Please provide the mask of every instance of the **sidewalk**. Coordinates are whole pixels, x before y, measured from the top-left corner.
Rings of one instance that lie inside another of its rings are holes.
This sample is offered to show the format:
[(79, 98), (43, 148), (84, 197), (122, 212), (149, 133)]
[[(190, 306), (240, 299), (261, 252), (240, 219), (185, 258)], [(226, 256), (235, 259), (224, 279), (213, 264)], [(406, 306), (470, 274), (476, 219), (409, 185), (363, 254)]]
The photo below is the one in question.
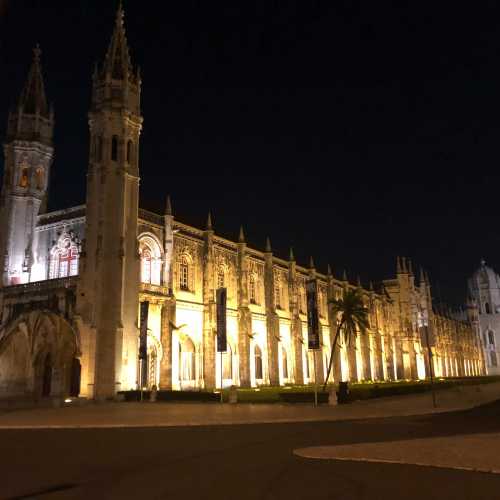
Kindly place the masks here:
[(241, 404), (191, 403), (187, 404), (169, 403), (90, 403), (84, 406), (25, 410), (10, 411), (0, 414), (0, 429), (57, 428), (106, 428), (129, 427), (163, 427), (225, 425), (342, 420), (418, 415), (467, 409), (496, 400), (500, 398), (500, 382), (475, 386), (464, 386), (436, 392), (437, 403), (438, 407), (434, 410), (430, 393), (359, 401), (347, 405), (333, 406), (322, 405), (316, 408), (310, 405), (262, 404)]

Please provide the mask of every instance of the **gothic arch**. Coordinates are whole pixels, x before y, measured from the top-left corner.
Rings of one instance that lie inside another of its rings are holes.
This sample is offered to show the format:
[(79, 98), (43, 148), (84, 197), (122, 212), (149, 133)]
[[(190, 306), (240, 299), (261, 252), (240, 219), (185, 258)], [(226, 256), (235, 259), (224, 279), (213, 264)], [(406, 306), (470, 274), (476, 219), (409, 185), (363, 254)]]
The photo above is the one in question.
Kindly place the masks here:
[[(79, 341), (77, 333), (70, 323), (60, 316), (50, 312), (41, 310), (22, 314), (4, 329), (0, 334), (0, 397), (19, 396), (31, 396), (36, 398), (48, 395), (65, 397), (69, 394), (71, 385), (75, 385), (71, 378), (74, 361), (79, 355)], [(50, 389), (47, 395), (47, 389), (50, 385)]]

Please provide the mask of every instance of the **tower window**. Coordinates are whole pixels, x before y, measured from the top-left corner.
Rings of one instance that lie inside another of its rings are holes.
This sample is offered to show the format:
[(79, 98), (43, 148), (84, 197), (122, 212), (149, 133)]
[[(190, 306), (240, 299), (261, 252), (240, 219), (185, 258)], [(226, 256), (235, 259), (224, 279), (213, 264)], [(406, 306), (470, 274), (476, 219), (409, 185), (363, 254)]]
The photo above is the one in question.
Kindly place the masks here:
[(42, 167), (38, 167), (36, 170), (36, 186), (38, 190), (43, 190), (44, 188), (44, 171)]
[(162, 263), (161, 252), (159, 244), (149, 236), (144, 236), (140, 238), (139, 245), (139, 250), (141, 262), (141, 282), (156, 285), (161, 285), (161, 277)]
[(21, 173), (19, 185), (24, 188), (28, 187), (29, 183), (28, 172), (28, 167), (23, 167)]
[(127, 143), (127, 162), (130, 163), (132, 162), (133, 148), (133, 143), (130, 139)]
[(113, 136), (112, 138), (111, 151), (111, 160), (113, 161), (117, 161), (118, 159), (118, 138), (117, 136)]

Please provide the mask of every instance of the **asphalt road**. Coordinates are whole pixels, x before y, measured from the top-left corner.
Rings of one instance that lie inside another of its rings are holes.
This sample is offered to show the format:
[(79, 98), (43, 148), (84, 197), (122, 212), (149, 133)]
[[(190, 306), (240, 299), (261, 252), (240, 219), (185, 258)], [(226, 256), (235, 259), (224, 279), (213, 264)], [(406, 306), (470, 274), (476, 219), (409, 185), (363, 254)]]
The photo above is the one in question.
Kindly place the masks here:
[(500, 499), (500, 475), (412, 465), (305, 459), (292, 454), (293, 449), (310, 446), (384, 441), (478, 433), (500, 432), (500, 401), (484, 407), (462, 412), (415, 417), (407, 417), (331, 422), (204, 427), (56, 430), (0, 430), (0, 498), (113, 499), (139, 498), (144, 499), (287, 499), (339, 499), (344, 500), (357, 499), (440, 499)]

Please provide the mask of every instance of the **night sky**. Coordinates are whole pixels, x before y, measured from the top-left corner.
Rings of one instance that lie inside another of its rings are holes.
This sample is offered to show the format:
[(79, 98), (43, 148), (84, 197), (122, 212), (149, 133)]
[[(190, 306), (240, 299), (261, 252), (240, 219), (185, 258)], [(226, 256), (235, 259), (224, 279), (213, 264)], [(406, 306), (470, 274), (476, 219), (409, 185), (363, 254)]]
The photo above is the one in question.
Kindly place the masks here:
[[(133, 62), (142, 68), (144, 126), (141, 143), (141, 207), (162, 212), (166, 194), (170, 192), (177, 220), (203, 227), (208, 210), (212, 211), (216, 233), (234, 239), (243, 223), (249, 244), (262, 249), (269, 234), (276, 255), (286, 258), (291, 244), (299, 263), (306, 264), (311, 254), (321, 272), (329, 261), (338, 277), (345, 267), (352, 282), (359, 274), (364, 284), (394, 276), (396, 255), (406, 255), (427, 269), (435, 286), (450, 303), (460, 303), (465, 295), (466, 279), (483, 258), (500, 272), (499, 183), (500, 93), (500, 8), (493, 2), (460, 3), (414, 2), (410, 8), (402, 2), (306, 1), (215, 2), (186, 0), (166, 2), (125, 0), (126, 26)], [(52, 168), (50, 209), (84, 203), (88, 147), (87, 111), (89, 106), (92, 67), (96, 60), (102, 61), (112, 33), (117, 2), (109, 0), (15, 0), (3, 4), (0, 55), (0, 134), (4, 137), (8, 108), (18, 99), (36, 43), (40, 42), (47, 93), (56, 110), (56, 158)]]

